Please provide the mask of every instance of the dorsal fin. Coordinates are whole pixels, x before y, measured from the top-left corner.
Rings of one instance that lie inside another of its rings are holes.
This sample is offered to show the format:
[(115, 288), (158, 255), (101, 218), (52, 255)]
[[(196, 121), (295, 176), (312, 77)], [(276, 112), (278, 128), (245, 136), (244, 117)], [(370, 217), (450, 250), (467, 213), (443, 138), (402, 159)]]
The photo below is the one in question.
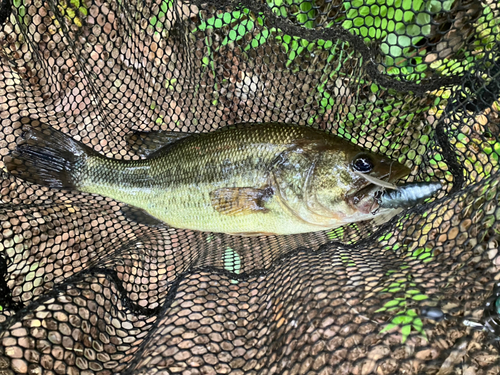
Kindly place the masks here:
[(145, 132), (138, 131), (133, 133), (126, 138), (128, 144), (139, 156), (148, 157), (165, 146), (171, 145), (176, 142), (187, 137), (194, 135), (195, 133), (172, 131), (167, 131)]

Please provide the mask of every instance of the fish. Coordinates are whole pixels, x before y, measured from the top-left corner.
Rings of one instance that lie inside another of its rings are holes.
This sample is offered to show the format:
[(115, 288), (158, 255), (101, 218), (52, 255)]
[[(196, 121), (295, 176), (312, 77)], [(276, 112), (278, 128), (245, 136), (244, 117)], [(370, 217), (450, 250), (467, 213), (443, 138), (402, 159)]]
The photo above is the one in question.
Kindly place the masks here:
[[(393, 209), (381, 207), (374, 213), (381, 192), (397, 188), (395, 182), (409, 174), (411, 169), (396, 161), (372, 152), (325, 131), (305, 126), (272, 122), (264, 123), (249, 123), (227, 126), (212, 132), (190, 134), (174, 131), (149, 133), (152, 147), (144, 152), (145, 158), (138, 160), (120, 160), (106, 157), (62, 132), (31, 119), (25, 119), (23, 142), (4, 161), (7, 171), (26, 181), (57, 189), (73, 190), (109, 197), (129, 206), (129, 214), (136, 222), (182, 229), (246, 236), (298, 234), (328, 230), (350, 223), (368, 220), (390, 213)], [(139, 136), (146, 140), (143, 145), (147, 146), (148, 132)]]
[(399, 186), (395, 189), (390, 191), (385, 191), (381, 194), (379, 194), (378, 199), (379, 208), (404, 208), (411, 207), (435, 194), (439, 190), (443, 187), (440, 182), (416, 182)]

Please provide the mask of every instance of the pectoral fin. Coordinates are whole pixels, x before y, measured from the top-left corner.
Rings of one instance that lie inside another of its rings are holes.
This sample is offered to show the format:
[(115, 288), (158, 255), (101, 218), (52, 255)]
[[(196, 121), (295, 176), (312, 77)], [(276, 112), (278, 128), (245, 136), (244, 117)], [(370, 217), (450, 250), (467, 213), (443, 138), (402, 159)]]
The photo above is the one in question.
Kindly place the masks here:
[(266, 213), (268, 210), (264, 205), (274, 193), (272, 188), (259, 189), (247, 187), (243, 187), (241, 188), (222, 188), (211, 192), (210, 195), (211, 203), (214, 209), (219, 212), (226, 215), (245, 215), (258, 212)]
[(127, 137), (127, 141), (132, 149), (135, 150), (138, 155), (148, 157), (162, 148), (194, 134), (190, 133), (173, 131), (158, 131), (156, 132), (135, 132)]
[(124, 205), (121, 209), (123, 216), (128, 219), (137, 223), (152, 227), (166, 227), (167, 225), (162, 221), (154, 217), (144, 210), (143, 209), (128, 205)]
[(377, 214), (373, 220), (373, 223), (377, 226), (379, 226), (386, 223), (392, 219), (393, 217), (397, 215), (403, 211), (403, 208), (398, 208), (396, 209), (390, 209), (383, 213), (381, 213)]

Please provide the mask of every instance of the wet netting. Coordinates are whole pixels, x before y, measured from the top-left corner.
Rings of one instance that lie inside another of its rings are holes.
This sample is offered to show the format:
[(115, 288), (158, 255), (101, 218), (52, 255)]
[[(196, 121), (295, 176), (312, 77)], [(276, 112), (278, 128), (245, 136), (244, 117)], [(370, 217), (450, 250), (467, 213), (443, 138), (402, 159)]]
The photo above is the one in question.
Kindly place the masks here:
[[(495, 0), (281, 0), (250, 1), (208, 0), (1, 0), (0, 22), (0, 375), (10, 374), (500, 374), (500, 297), (500, 170), (500, 4)], [(243, 237), (149, 225), (131, 219), (122, 203), (98, 194), (52, 188), (24, 180), (6, 168), (29, 125), (64, 133), (110, 159), (135, 160), (145, 158), (145, 149), (154, 146), (136, 133), (163, 130), (203, 133), (234, 124), (276, 122), (319, 128), (412, 168), (410, 175), (399, 182), (440, 181), (444, 187), (434, 196), (401, 212), (383, 225), (365, 221), (314, 233), (276, 236)]]

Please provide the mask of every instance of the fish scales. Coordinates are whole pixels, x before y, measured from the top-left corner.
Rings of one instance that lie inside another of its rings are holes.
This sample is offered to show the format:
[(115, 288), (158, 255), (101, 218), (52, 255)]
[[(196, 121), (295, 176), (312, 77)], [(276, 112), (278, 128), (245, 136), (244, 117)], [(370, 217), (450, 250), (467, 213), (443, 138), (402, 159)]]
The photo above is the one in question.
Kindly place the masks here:
[[(224, 215), (211, 208), (210, 192), (226, 187), (245, 187), (252, 186), (263, 187), (268, 184), (270, 165), (278, 155), (293, 145), (294, 140), (304, 135), (304, 129), (297, 127), (290, 131), (275, 132), (271, 131), (254, 132), (248, 127), (242, 127), (236, 131), (224, 131), (204, 134), (204, 136), (179, 141), (176, 145), (150, 159), (117, 163), (116, 161), (96, 156), (92, 158), (81, 178), (82, 184), (78, 186), (78, 190), (91, 193), (95, 192), (144, 209), (173, 227), (198, 228), (203, 224), (203, 229), (209, 231), (258, 232), (267, 227), (271, 233), (279, 232), (278, 224), (284, 221), (282, 210), (272, 210), (272, 214), (247, 216)], [(109, 181), (104, 186), (102, 181)], [(206, 212), (202, 217), (199, 212)]]
[[(376, 192), (409, 173), (408, 168), (396, 162), (371, 152), (326, 132), (303, 126), (274, 123), (233, 125), (214, 132), (190, 135), (165, 133), (165, 146), (158, 148), (145, 159), (130, 161), (109, 159), (62, 133), (51, 130), (50, 136), (33, 128), (27, 130), (26, 144), (19, 146), (6, 164), (9, 171), (26, 180), (56, 188), (64, 188), (102, 195), (141, 209), (170, 226), (178, 228), (246, 235), (305, 233), (334, 228), (350, 222), (373, 219), (377, 205)], [(162, 137), (159, 133), (155, 138), (155, 147), (161, 144)]]

